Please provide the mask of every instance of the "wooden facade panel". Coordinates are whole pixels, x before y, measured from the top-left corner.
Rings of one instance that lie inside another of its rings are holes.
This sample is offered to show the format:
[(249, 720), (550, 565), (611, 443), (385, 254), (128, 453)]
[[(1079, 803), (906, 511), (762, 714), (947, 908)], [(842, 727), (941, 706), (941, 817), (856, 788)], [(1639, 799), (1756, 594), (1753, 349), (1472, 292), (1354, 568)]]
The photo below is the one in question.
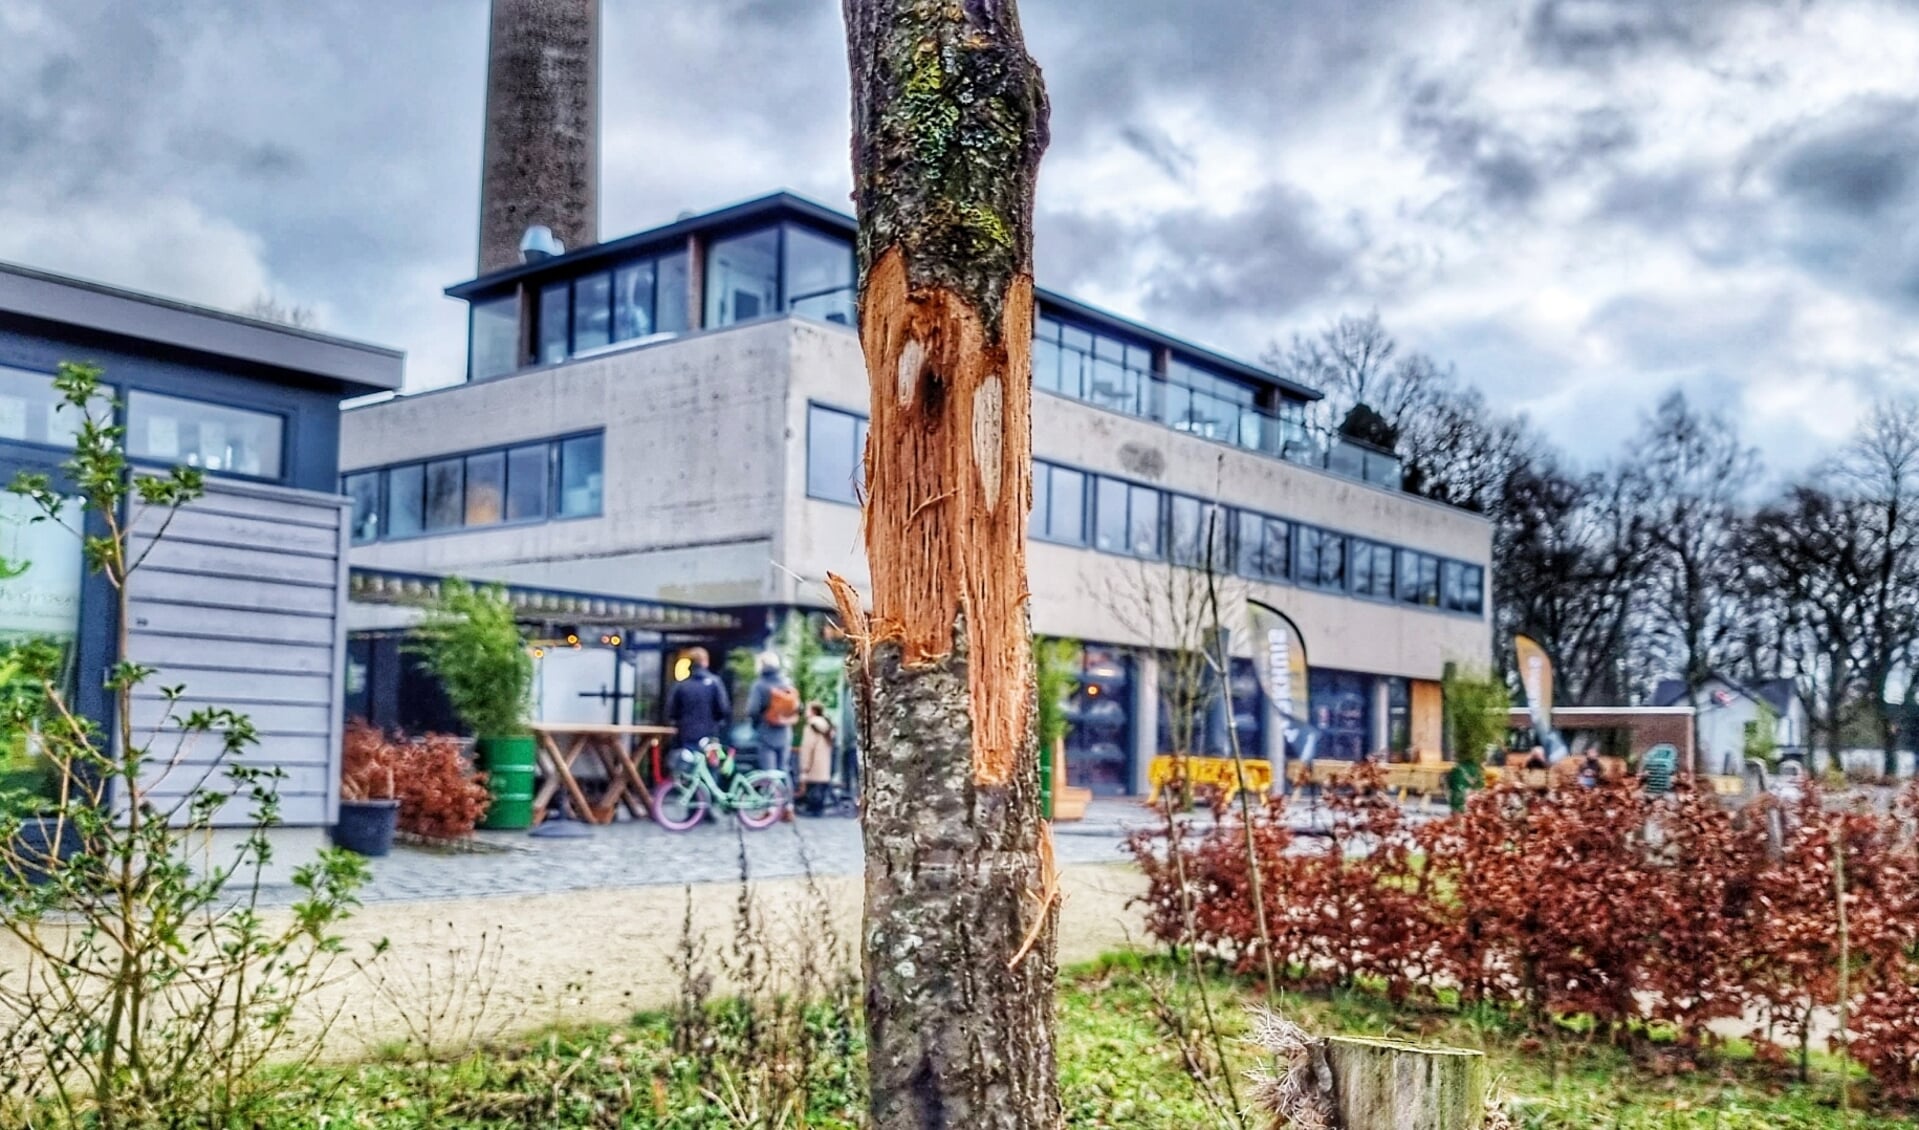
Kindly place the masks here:
[[(337, 510), (316, 496), (301, 496), (282, 491), (244, 491), (230, 488), (214, 490), (188, 508), (186, 513), (224, 515), (241, 518), (262, 518), (283, 524), (294, 523), (330, 529), (336, 528), (340, 520)], [(151, 512), (136, 526), (136, 530), (149, 531), (158, 523), (159, 516)]]
[(334, 633), (334, 618), (225, 608), (207, 608), (137, 599), (130, 604), (131, 630), (137, 634), (180, 636), (241, 641), (257, 640), (273, 642), (330, 646)]
[(295, 613), (333, 617), (336, 599), (331, 590), (310, 585), (287, 584), (264, 580), (224, 578), (217, 584), (208, 584), (203, 575), (146, 568), (140, 576), (141, 598), (149, 601), (272, 612)]
[[(184, 685), (183, 701), (171, 707), (174, 717), (205, 706), (225, 707), (247, 715), (261, 738), (242, 756), (248, 765), (277, 767), (288, 775), (279, 785), (282, 822), (293, 826), (331, 823), (337, 812), (343, 686), (346, 528), (342, 503), (321, 495), (209, 480), (207, 496), (176, 517), (157, 544), (138, 539), (137, 547), (154, 546), (145, 570), (134, 575), (129, 627), (131, 659), (160, 669), (130, 713), (135, 730), (153, 738), (156, 763), (169, 762), (180, 739), (178, 731), (154, 733), (170, 709), (157, 688)], [(183, 795), (223, 755), (218, 734), (191, 736), (178, 766), (158, 785), (158, 795)], [(222, 824), (245, 824), (245, 806), (233, 805), (220, 815)], [(149, 514), (137, 528), (148, 537), (159, 528), (158, 518)], [(208, 787), (225, 789), (221, 769)]]
[[(149, 795), (156, 799), (183, 797), (197, 787), (226, 792), (231, 792), (234, 786), (223, 770), (216, 769), (209, 775), (204, 764), (190, 765), (177, 765), (168, 773), (159, 765), (147, 779)], [(301, 796), (324, 796), (328, 789), (330, 767), (322, 766), (282, 766), (283, 777), (275, 787), (284, 807), (290, 798)], [(292, 823), (283, 816), (283, 822)]]
[[(265, 735), (326, 735), (331, 729), (331, 715), (327, 701), (310, 704), (239, 704), (225, 698), (215, 689), (202, 684), (200, 690), (191, 692), (178, 703), (171, 706), (171, 727), (177, 727), (179, 719), (198, 710), (210, 707), (230, 709), (247, 716), (256, 730)], [(169, 704), (161, 699), (141, 698), (133, 702), (132, 717), (136, 729), (150, 730), (169, 716)], [(215, 743), (207, 755), (217, 752), (217, 738), (196, 735), (193, 740), (198, 743)]]
[(330, 696), (331, 678), (325, 673), (300, 674), (202, 667), (171, 666), (160, 668), (144, 689), (183, 685), (189, 698), (203, 698), (210, 693), (218, 693), (222, 702), (243, 709), (245, 703), (268, 702), (325, 702)]
[[(331, 588), (339, 583), (337, 560), (246, 548), (209, 546), (199, 543), (169, 540), (160, 540), (146, 561), (157, 568), (225, 579), (259, 579), (289, 582)], [(143, 539), (135, 539), (135, 553), (145, 552), (148, 543)]]
[[(293, 647), (268, 641), (252, 642), (227, 642), (161, 635), (136, 636), (135, 658), (148, 665), (163, 668), (193, 667), (206, 668), (210, 666), (247, 672), (313, 674), (332, 677), (335, 656), (332, 648), (317, 646)], [(201, 675), (186, 681), (197, 687)]]
[[(237, 516), (188, 508), (175, 515), (166, 529), (165, 540), (177, 540), (209, 546), (254, 548), (331, 559), (337, 551), (336, 528), (309, 525), (299, 521), (281, 521), (271, 517)], [(135, 536), (150, 537), (159, 529), (162, 518), (149, 512), (135, 527)], [(311, 507), (293, 508), (292, 515), (297, 515)]]

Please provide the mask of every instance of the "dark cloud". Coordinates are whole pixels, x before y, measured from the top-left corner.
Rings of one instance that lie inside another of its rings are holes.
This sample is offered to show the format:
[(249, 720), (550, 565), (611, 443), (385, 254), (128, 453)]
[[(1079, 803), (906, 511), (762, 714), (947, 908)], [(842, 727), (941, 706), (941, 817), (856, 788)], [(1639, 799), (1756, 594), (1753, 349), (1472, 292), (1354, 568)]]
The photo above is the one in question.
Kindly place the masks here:
[(1770, 242), (1800, 267), (1841, 291), (1862, 294), (1903, 309), (1919, 309), (1919, 109), (1919, 99), (1859, 98), (1756, 144), (1751, 159), (1760, 171), (1759, 183), (1772, 188), (1774, 204)]
[(1874, 220), (1912, 204), (1919, 175), (1919, 102), (1909, 99), (1876, 99), (1850, 105), (1829, 119), (1813, 123), (1779, 155), (1772, 167), (1773, 180), (1780, 192), (1812, 208), (1845, 217)]
[(1570, 115), (1561, 131), (1543, 136), (1526, 136), (1505, 124), (1465, 75), (1432, 76), (1407, 73), (1400, 85), (1404, 102), (1400, 125), (1410, 146), (1427, 154), (1433, 171), (1460, 180), (1470, 192), (1475, 205), (1502, 211), (1524, 211), (1551, 189), (1586, 173), (1591, 164), (1610, 162), (1629, 152), (1639, 141), (1637, 126), (1620, 110), (1613, 108), (1587, 109)]
[[(1140, 314), (1176, 333), (1248, 355), (1335, 310), (1372, 308), (1417, 330), (1408, 343), (1455, 361), (1499, 402), (1541, 405), (1541, 419), (1583, 435), (1608, 411), (1625, 421), (1661, 373), (1708, 385), (1718, 373), (1808, 348), (1774, 293), (1919, 310), (1919, 175), (1912, 103), (1860, 102), (1814, 120), (1782, 124), (1778, 90), (1808, 71), (1849, 73), (1813, 35), (1802, 59), (1754, 50), (1741, 19), (1761, 9), (1803, 10), (1808, 25), (1847, 0), (1524, 0), (1500, 7), (1421, 0), (1022, 0), (1022, 19), (1052, 93), (1054, 139), (1040, 183), (1039, 279)], [(322, 311), (328, 328), (409, 348), (415, 387), (456, 377), (464, 344), (461, 307), (437, 293), (473, 270), (487, 0), (369, 5), (365, 0), (264, 4), (254, 0), (0, 0), (0, 253), (201, 300), (246, 301), (253, 284)], [(783, 186), (848, 207), (848, 81), (839, 6), (827, 0), (605, 0), (601, 232), (609, 237)], [(1630, 288), (1635, 257), (1677, 247), (1695, 256), (1702, 291), (1764, 268), (1781, 280), (1751, 311), (1669, 308), (1659, 298), (1615, 301), (1578, 330), (1529, 326), (1525, 288), (1545, 275), (1515, 254), (1564, 254), (1565, 287)], [(1653, 71), (1679, 56), (1702, 86), (1739, 91), (1741, 112), (1692, 122), (1664, 115)], [(1601, 373), (1579, 334), (1591, 335), (1619, 367)], [(1688, 131), (1734, 130), (1693, 153)]]
[(1555, 63), (1578, 65), (1608, 65), (1627, 57), (1658, 49), (1669, 49), (1692, 55), (1707, 51), (1718, 41), (1725, 21), (1745, 6), (1796, 7), (1802, 0), (1537, 0), (1526, 18), (1526, 40), (1538, 58)]
[(1194, 171), (1195, 161), (1191, 152), (1162, 131), (1138, 125), (1127, 125), (1120, 128), (1120, 137), (1128, 147), (1150, 162), (1170, 179), (1183, 183)]

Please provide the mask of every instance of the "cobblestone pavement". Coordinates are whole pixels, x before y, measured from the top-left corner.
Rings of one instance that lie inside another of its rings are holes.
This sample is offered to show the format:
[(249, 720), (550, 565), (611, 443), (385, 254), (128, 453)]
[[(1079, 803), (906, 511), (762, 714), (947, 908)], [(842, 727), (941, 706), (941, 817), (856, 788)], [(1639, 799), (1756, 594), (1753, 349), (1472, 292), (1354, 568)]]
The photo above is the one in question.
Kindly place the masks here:
[[(374, 879), (362, 893), (364, 902), (411, 901), (720, 882), (739, 879), (744, 849), (746, 874), (753, 879), (856, 875), (864, 868), (858, 822), (848, 817), (805, 818), (761, 831), (742, 831), (729, 817), (676, 835), (649, 823), (630, 820), (592, 828), (581, 838), (543, 838), (523, 832), (479, 832), (477, 850), (451, 851), (400, 844), (386, 857), (370, 861)], [(1131, 826), (1153, 814), (1128, 802), (1112, 802), (1082, 826), (1061, 825), (1055, 848), (1060, 864), (1124, 862), (1122, 843)]]
[[(668, 833), (647, 822), (627, 821), (587, 828), (580, 838), (545, 838), (522, 832), (479, 832), (475, 849), (454, 851), (401, 844), (387, 857), (370, 861), (374, 879), (361, 895), (366, 902), (415, 901), (736, 881), (742, 875), (742, 849), (746, 874), (754, 879), (858, 875), (863, 866), (859, 827), (851, 817), (805, 818), (761, 831), (743, 831), (728, 817), (681, 834)], [(1135, 799), (1101, 798), (1092, 803), (1083, 821), (1055, 824), (1055, 852), (1060, 865), (1125, 862), (1125, 838), (1136, 829), (1157, 826), (1162, 817)], [(1325, 810), (1297, 801), (1288, 813), (1296, 831), (1309, 834), (1326, 821)], [(1310, 836), (1301, 838), (1301, 850), (1317, 849)], [(1192, 819), (1204, 827), (1212, 818), (1203, 812)]]

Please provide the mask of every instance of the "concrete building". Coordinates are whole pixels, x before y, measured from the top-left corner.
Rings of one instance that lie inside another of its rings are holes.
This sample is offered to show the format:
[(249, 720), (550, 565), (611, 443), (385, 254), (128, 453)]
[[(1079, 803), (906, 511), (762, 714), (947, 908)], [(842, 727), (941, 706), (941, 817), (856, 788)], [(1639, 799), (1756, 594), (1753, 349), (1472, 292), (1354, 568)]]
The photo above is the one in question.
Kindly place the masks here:
[[(353, 564), (368, 569), (468, 577), (724, 610), (743, 626), (713, 645), (755, 644), (792, 612), (826, 610), (826, 572), (865, 580), (857, 501), (868, 389), (854, 324), (851, 218), (782, 193), (621, 238), (523, 262), (448, 289), (471, 307), (467, 382), (352, 409), (342, 423), (343, 490), (353, 499)], [(1161, 702), (1162, 653), (1193, 645), (1201, 626), (1181, 611), (1209, 541), (1231, 602), (1250, 595), (1290, 614), (1306, 640), (1322, 757), (1440, 746), (1439, 676), (1448, 661), (1488, 664), (1487, 575), (1491, 531), (1483, 518), (1403, 493), (1393, 456), (1314, 433), (1304, 422), (1316, 390), (1042, 290), (1035, 347), (1035, 495), (1030, 560), (1035, 631), (1085, 642), (1068, 759), (1073, 782), (1109, 792), (1141, 791), (1149, 757), (1167, 747), (1172, 727)], [(1230, 715), (1249, 751), (1280, 745), (1241, 643)], [(1203, 744), (1221, 746), (1228, 714), (1222, 708), (1201, 727)], [(636, 678), (670, 680), (670, 657)]]
[[(249, 715), (260, 736), (247, 762), (285, 771), (278, 788), (286, 838), (313, 843), (337, 816), (349, 510), (337, 491), (340, 400), (399, 387), (403, 360), (398, 352), (0, 264), (0, 479), (20, 470), (45, 471), (59, 484), (79, 421), (59, 404), (52, 377), (62, 361), (98, 364), (114, 396), (129, 458), (140, 469), (189, 464), (205, 471), (206, 495), (177, 514), (155, 547), (160, 513), (141, 516), (133, 526), (134, 550), (147, 556), (130, 583), (133, 619), (126, 658), (158, 672), (134, 694), (135, 731), (152, 736), (168, 710), (161, 687), (185, 686), (180, 712), (208, 703)], [(14, 566), (0, 582), (0, 646), (35, 638), (58, 641), (72, 657), (71, 690), (82, 712), (104, 725), (112, 721), (104, 674), (114, 661), (115, 600), (105, 579), (84, 570), (79, 539), (53, 523), (30, 523), (26, 501), (0, 494), (0, 553)], [(183, 794), (217, 772), (218, 742), (193, 743), (153, 789), (156, 801)], [(159, 734), (154, 747), (163, 763), (174, 756), (176, 737)], [(8, 735), (8, 757), (19, 754), (24, 735)], [(238, 807), (221, 814), (222, 824), (244, 821)], [(94, 516), (88, 532), (104, 534), (105, 524)]]

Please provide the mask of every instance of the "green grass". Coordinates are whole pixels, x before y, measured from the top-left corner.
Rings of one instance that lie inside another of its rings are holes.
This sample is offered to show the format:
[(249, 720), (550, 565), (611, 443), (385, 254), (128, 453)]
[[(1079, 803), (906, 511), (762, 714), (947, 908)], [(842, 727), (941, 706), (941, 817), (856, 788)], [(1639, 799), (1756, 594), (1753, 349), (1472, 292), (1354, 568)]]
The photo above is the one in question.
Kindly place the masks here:
[[(822, 1050), (809, 1075), (806, 1120), (753, 1123), (752, 1081), (769, 1079), (764, 1063), (745, 1063), (747, 1010), (722, 1003), (711, 1010), (706, 1044), (686, 1055), (673, 1052), (671, 1018), (645, 1014), (626, 1026), (577, 1029), (478, 1051), (457, 1062), (415, 1062), (398, 1050), (366, 1063), (286, 1070), (274, 1077), (254, 1124), (273, 1130), (313, 1127), (444, 1128), (652, 1128), (691, 1130), (747, 1125), (853, 1127), (862, 1104), (858, 1031), (850, 1016), (823, 1005), (806, 1010), (803, 1022)], [(1278, 1009), (1313, 1032), (1388, 1036), (1477, 1048), (1489, 1055), (1500, 1094), (1512, 1097), (1514, 1122), (1525, 1130), (1615, 1127), (1621, 1130), (1784, 1130), (1840, 1126), (1869, 1130), (1913, 1126), (1910, 1117), (1836, 1110), (1837, 1063), (1820, 1060), (1812, 1086), (1797, 1085), (1783, 1069), (1754, 1062), (1749, 1049), (1735, 1045), (1681, 1073), (1673, 1048), (1643, 1045), (1638, 1056), (1592, 1043), (1570, 1029), (1540, 1042), (1501, 1014), (1470, 1015), (1440, 1007), (1396, 1009), (1371, 994), (1287, 996)], [(1067, 971), (1060, 989), (1059, 1063), (1068, 1126), (1117, 1130), (1188, 1130), (1225, 1125), (1186, 1071), (1188, 1057), (1161, 1018), (1169, 1014), (1199, 1023), (1199, 997), (1184, 974), (1152, 959), (1117, 957)], [(1222, 1096), (1229, 1076), (1239, 1101), (1247, 1095), (1243, 1073), (1257, 1064), (1257, 1052), (1243, 1042), (1249, 1007), (1263, 1002), (1248, 985), (1220, 977), (1207, 983), (1230, 1067), (1220, 1072), (1202, 1027), (1195, 1052)]]

